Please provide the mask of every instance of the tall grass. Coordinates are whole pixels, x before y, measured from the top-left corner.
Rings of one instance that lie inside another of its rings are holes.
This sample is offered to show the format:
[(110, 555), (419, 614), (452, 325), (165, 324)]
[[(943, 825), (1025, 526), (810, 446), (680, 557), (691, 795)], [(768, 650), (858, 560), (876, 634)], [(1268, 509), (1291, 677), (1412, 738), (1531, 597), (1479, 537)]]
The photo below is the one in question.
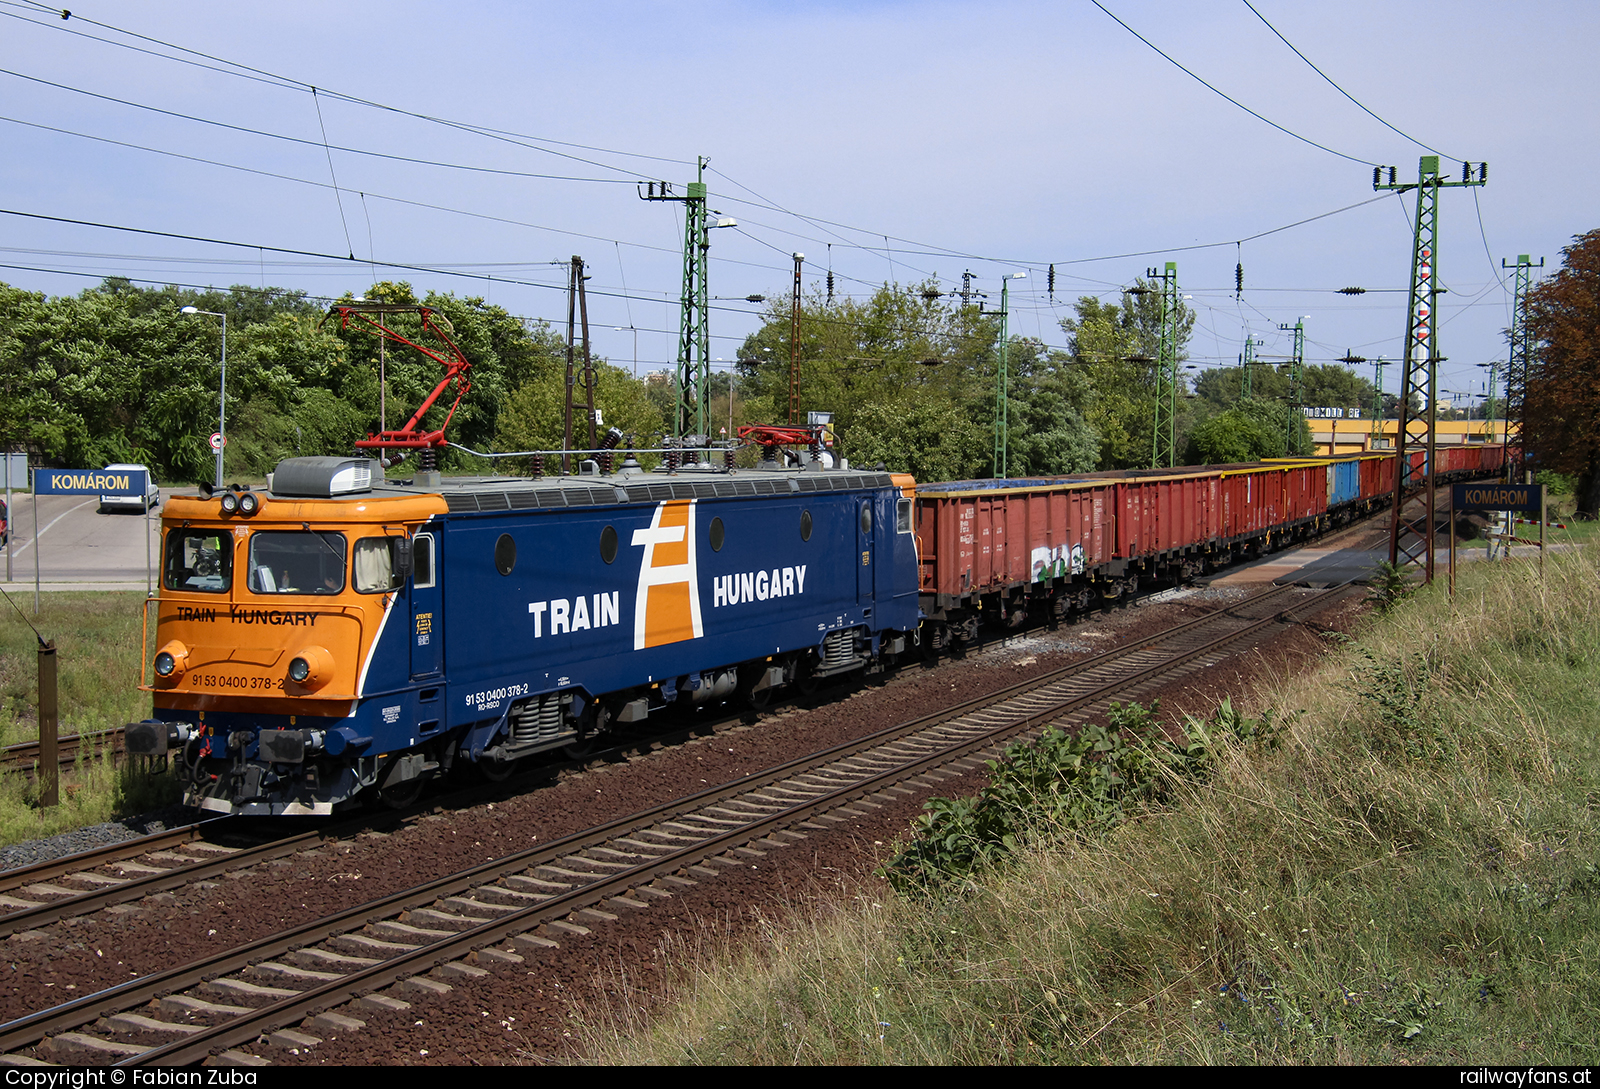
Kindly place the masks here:
[(1055, 839), (934, 899), (898, 897), (885, 887), (760, 926), (757, 940), (717, 949), (668, 944), (657, 952), (674, 970), (674, 1002), (656, 994), (614, 1017), (575, 1011), (593, 1058), (607, 1062), (810, 1063), (1594, 1063), (1600, 1056), (1593, 1027), (1600, 1019), (1600, 752), (1600, 585), (1592, 552), (1547, 557), (1542, 580), (1534, 564), (1470, 565), (1452, 602), (1438, 586), (1407, 600), (1329, 657), (1317, 676), (1275, 684), (1269, 698), (1284, 724), (1277, 747), (1221, 743), (1209, 783), (1175, 783), (1161, 807), (1145, 807), (1111, 830)]
[(151, 705), (149, 694), (138, 690), (143, 653), (140, 646), (143, 594), (135, 592), (66, 592), (41, 594), (41, 615), (33, 616), (31, 595), (10, 595), (14, 605), (0, 600), (0, 746), (37, 739), (38, 634), (56, 643), (60, 732), (65, 733), (99, 730), (148, 717)]
[[(88, 592), (42, 594), (40, 616), (33, 616), (31, 595), (13, 601), (23, 612), (0, 600), (0, 746), (38, 739), (38, 634), (56, 643), (59, 733), (99, 731), (148, 717), (151, 697), (137, 688), (144, 652), (140, 646), (142, 593)], [(59, 806), (39, 808), (36, 784), (16, 772), (0, 772), (0, 845), (39, 837), (155, 808), (177, 799), (174, 778), (139, 767), (113, 768), (106, 753), (86, 754), (77, 767), (63, 774)]]

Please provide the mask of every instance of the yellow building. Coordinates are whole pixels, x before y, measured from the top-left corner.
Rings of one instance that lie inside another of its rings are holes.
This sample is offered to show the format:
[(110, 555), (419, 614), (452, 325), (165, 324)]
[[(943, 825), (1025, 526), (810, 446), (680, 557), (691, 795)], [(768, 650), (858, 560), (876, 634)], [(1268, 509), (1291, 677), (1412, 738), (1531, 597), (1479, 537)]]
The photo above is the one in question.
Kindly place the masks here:
[[(1399, 424), (1397, 420), (1307, 418), (1312, 440), (1317, 454), (1347, 454), (1373, 450), (1393, 449)], [(1479, 420), (1439, 421), (1436, 425), (1436, 444), (1443, 445), (1470, 443), (1503, 443), (1507, 436), (1507, 421), (1498, 419), (1493, 421)], [(1414, 436), (1420, 433), (1420, 428), (1413, 426), (1412, 432)]]

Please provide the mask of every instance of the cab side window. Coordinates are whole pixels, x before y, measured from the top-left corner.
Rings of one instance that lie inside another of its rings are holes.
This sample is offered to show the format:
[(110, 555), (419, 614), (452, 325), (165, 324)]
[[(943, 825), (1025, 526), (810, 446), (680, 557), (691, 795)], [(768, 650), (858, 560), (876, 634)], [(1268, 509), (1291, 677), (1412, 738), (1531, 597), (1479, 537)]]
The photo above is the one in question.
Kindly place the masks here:
[(418, 588), (433, 587), (435, 580), (435, 540), (432, 534), (418, 532), (413, 539), (413, 585)]
[(356, 543), (353, 556), (354, 587), (360, 593), (382, 593), (397, 589), (404, 579), (397, 573), (399, 565), (395, 561), (396, 546), (403, 540), (397, 537), (381, 536), (360, 539)]

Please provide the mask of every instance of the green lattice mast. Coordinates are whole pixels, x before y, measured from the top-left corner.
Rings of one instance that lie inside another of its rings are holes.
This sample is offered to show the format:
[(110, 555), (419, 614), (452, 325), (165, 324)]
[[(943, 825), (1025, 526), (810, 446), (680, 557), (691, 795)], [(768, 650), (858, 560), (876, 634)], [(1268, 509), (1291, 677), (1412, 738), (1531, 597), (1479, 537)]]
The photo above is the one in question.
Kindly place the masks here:
[(1298, 419), (1303, 415), (1304, 397), (1302, 378), (1305, 340), (1303, 318), (1298, 318), (1294, 326), (1279, 324), (1280, 331), (1293, 331), (1293, 349), (1289, 364), (1289, 386), (1287, 406), (1285, 455), (1292, 454), (1292, 446)]
[(702, 437), (708, 434), (709, 408), (709, 333), (707, 260), (709, 241), (704, 174), (708, 159), (699, 156), (697, 181), (688, 184), (683, 195), (674, 194), (669, 182), (649, 182), (640, 194), (641, 200), (683, 203), (685, 207), (685, 224), (679, 341), (675, 377), (675, 408), (671, 424), (674, 436), (681, 441), (691, 436)]
[(1258, 365), (1254, 358), (1254, 347), (1264, 346), (1264, 341), (1254, 338), (1253, 334), (1247, 333), (1242, 358), (1242, 378), (1240, 400), (1253, 397), (1253, 367)]
[(1159, 296), (1161, 308), (1158, 353), (1156, 363), (1156, 386), (1155, 409), (1152, 443), (1152, 468), (1174, 468), (1176, 460), (1176, 424), (1179, 371), (1178, 329), (1181, 315), (1175, 262), (1167, 262), (1163, 271), (1148, 269), (1148, 276), (1152, 281), (1159, 280)]
[[(1395, 167), (1375, 167), (1372, 186), (1379, 191), (1416, 192), (1412, 269), (1403, 352), (1389, 555), (1390, 564), (1402, 568), (1420, 566), (1423, 584), (1431, 582), (1434, 568), (1435, 488), (1434, 460), (1438, 363), (1445, 359), (1439, 353), (1436, 321), (1437, 297), (1445, 291), (1438, 284), (1438, 194), (1442, 188), (1483, 185), (1486, 181), (1487, 163), (1463, 163), (1461, 181), (1445, 181), (1439, 170), (1439, 156), (1421, 156), (1417, 183), (1397, 183)], [(1408, 455), (1419, 448), (1427, 450), (1423, 466), (1411, 467)]]
[(1502, 259), (1502, 268), (1515, 268), (1512, 323), (1509, 333), (1509, 349), (1506, 378), (1506, 443), (1511, 446), (1511, 434), (1514, 424), (1517, 435), (1517, 457), (1507, 457), (1507, 473), (1518, 471), (1524, 459), (1525, 448), (1522, 443), (1523, 401), (1530, 354), (1525, 311), (1527, 294), (1530, 287), (1532, 268), (1544, 268), (1544, 257), (1534, 266), (1529, 255), (1518, 255), (1516, 266), (1510, 266)]

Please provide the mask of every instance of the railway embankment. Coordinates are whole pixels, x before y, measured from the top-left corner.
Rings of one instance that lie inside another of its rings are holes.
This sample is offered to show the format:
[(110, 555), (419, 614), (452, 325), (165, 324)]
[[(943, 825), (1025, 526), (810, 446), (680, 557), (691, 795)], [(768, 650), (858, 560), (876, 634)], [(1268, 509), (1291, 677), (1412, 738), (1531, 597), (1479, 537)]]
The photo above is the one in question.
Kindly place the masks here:
[(1594, 1064), (1600, 1057), (1592, 1029), (1600, 1010), (1600, 622), (1600, 584), (1594, 546), (1538, 561), (1469, 565), (1450, 599), (1442, 582), (1373, 617), (1304, 677), (1266, 675), (1246, 713), (1271, 711), (1275, 729), (1207, 730), (1211, 748), (1205, 774), (1175, 776), (1110, 820), (1012, 827), (1015, 849), (993, 852), (993, 861), (904, 893), (869, 881), (851, 897), (794, 907), (728, 944), (667, 942), (657, 951), (656, 992), (602, 1008), (574, 1008), (571, 1024), (591, 1060), (616, 1062), (791, 1063), (1293, 1063)]

